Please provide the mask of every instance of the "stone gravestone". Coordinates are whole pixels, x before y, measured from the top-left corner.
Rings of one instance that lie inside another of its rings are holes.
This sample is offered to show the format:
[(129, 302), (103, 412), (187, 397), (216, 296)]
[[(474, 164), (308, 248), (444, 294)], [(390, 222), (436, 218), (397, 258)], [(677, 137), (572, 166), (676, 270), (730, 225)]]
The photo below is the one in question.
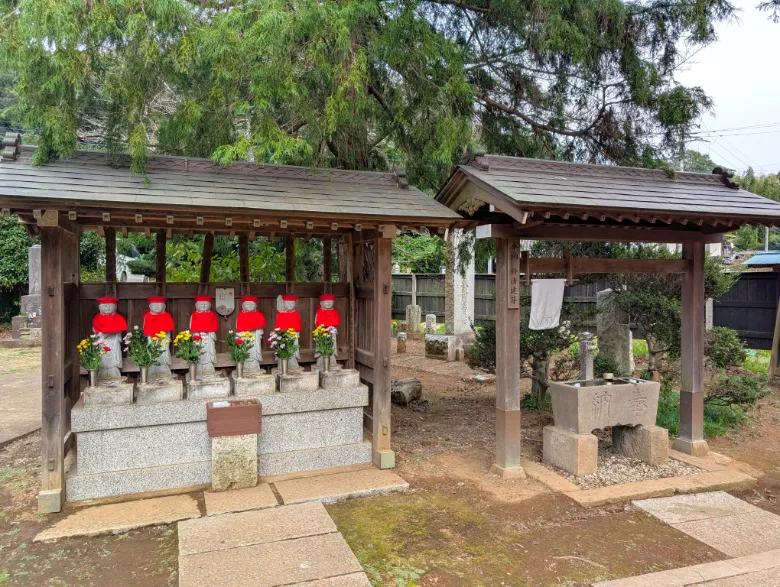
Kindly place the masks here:
[(425, 334), (436, 334), (437, 322), (435, 314), (427, 314), (425, 318)]
[(613, 359), (619, 368), (622, 375), (632, 375), (635, 367), (633, 358), (632, 343), (632, 337), (627, 314), (618, 308), (614, 298), (616, 294), (610, 289), (597, 292), (597, 325), (598, 347), (599, 354), (603, 353)]
[[(445, 276), (445, 332), (449, 335), (455, 335), (459, 337), (459, 346), (473, 341), (475, 337), (471, 326), (474, 321), (474, 301), (475, 263), (473, 254), (465, 265), (463, 273), (461, 273), (460, 248), (469, 236), (463, 229), (454, 229), (449, 232), (447, 239), (447, 270)], [(473, 249), (473, 244), (469, 247)]]
[(420, 325), (422, 321), (421, 306), (417, 305), (408, 305), (406, 308), (406, 319), (407, 331), (411, 334), (419, 334)]
[(42, 308), (41, 293), (41, 245), (34, 245), (28, 249), (28, 272), (29, 294), (21, 297), (21, 308), (20, 315), (12, 318), (12, 339), (19, 340), (23, 337), (31, 342), (35, 341), (40, 345)]
[(402, 354), (406, 353), (407, 334), (403, 332), (397, 334), (397, 353)]
[(593, 366), (595, 346), (593, 334), (589, 332), (582, 332), (578, 335), (579, 345), (580, 373), (579, 374), (579, 380), (590, 380), (594, 378)]

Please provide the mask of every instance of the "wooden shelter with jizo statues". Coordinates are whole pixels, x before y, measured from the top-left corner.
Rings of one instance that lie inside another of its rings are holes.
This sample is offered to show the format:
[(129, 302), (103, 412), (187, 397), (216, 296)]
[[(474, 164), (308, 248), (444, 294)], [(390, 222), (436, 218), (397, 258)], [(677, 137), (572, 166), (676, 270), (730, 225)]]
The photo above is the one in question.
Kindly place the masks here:
[[(336, 358), (341, 367), (358, 370), (360, 382), (349, 390), (320, 390), (315, 393), (277, 393), (259, 398), (263, 406), (263, 432), (259, 450), (259, 475), (264, 476), (371, 463), (384, 469), (395, 465), (390, 440), (391, 241), (399, 229), (424, 229), (442, 236), (460, 217), (407, 183), (404, 172), (377, 173), (238, 163), (225, 169), (207, 160), (156, 156), (149, 159), (146, 176), (130, 174), (128, 158), (110, 160), (105, 153), (77, 152), (72, 158), (37, 167), (31, 164), (32, 149), (22, 148), (16, 142), (0, 163), (0, 206), (5, 214), (16, 214), (32, 236), (40, 236), (42, 251), (43, 328), (42, 413), (43, 466), (40, 511), (59, 511), (64, 502), (192, 487), (208, 483), (210, 446), (205, 423), (205, 402), (180, 401), (163, 404), (84, 408), (81, 397), (87, 383), (76, 346), (88, 334), (101, 296), (118, 297), (118, 313), (125, 317), (129, 328), (142, 324), (150, 296), (164, 296), (178, 332), (188, 328), (196, 294), (214, 294), (218, 288), (234, 288), (236, 298), (254, 295), (271, 331), (280, 295), (295, 295), (301, 319), (300, 364), (306, 368), (315, 362), (312, 333), (321, 294), (333, 294), (340, 321)], [(131, 232), (156, 234), (157, 268), (155, 283), (116, 282), (116, 235)], [(200, 283), (166, 283), (165, 242), (175, 234), (205, 234)], [(260, 236), (286, 239), (286, 283), (252, 283), (249, 278), (249, 241)], [(97, 229), (106, 239), (106, 282), (80, 283), (79, 233)], [(213, 241), (216, 234), (238, 239), (240, 283), (209, 283)], [(295, 283), (295, 238), (323, 239), (323, 282)], [(234, 368), (219, 342), (215, 367), (226, 372)], [(228, 319), (219, 318), (219, 341), (235, 328), (235, 313)], [(277, 359), (263, 340), (262, 367), (273, 367)], [(125, 357), (121, 375), (135, 378), (139, 368)], [(183, 378), (188, 365), (174, 357), (171, 368)], [(339, 269), (335, 281), (330, 270), (335, 255)], [(176, 451), (165, 446), (189, 438)], [(134, 433), (138, 444), (157, 443), (153, 448), (133, 446)], [(364, 441), (364, 425), (370, 433), (370, 441)]]

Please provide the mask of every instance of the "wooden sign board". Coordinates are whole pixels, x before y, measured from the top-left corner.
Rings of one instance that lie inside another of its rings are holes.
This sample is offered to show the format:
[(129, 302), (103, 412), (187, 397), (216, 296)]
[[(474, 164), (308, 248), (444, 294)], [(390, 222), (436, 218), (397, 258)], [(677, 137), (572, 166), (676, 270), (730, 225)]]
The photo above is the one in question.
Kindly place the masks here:
[(508, 244), (508, 274), (507, 285), (508, 289), (507, 294), (507, 307), (510, 309), (520, 309), (521, 282), (520, 277), (521, 273), (520, 262), (522, 254), (520, 240), (515, 238), (510, 238)]
[(217, 288), (215, 294), (216, 312), (222, 316), (226, 317), (233, 313), (235, 309), (235, 295), (234, 288)]
[(207, 430), (210, 438), (251, 434), (257, 434), (261, 433), (262, 413), (262, 407), (257, 399), (246, 399), (242, 400), (226, 400), (207, 402)]

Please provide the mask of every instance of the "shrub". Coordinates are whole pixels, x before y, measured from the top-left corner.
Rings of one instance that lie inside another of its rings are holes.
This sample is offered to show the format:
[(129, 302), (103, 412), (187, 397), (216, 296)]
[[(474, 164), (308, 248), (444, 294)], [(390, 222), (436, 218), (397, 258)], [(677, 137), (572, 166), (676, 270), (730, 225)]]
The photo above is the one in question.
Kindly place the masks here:
[(740, 340), (736, 331), (726, 327), (714, 327), (706, 333), (704, 354), (707, 361), (712, 366), (723, 369), (735, 366), (742, 365), (746, 358), (746, 354), (744, 343)]
[(547, 394), (542, 401), (541, 406), (535, 393), (529, 392), (521, 397), (521, 407), (523, 410), (536, 411), (552, 411), (552, 406), (551, 398), (549, 394)]
[(742, 366), (749, 371), (754, 373), (769, 374), (769, 365), (771, 356), (771, 352), (767, 350), (751, 350), (746, 350), (747, 356)]
[(602, 353), (598, 353), (594, 360), (594, 376), (598, 378), (602, 377), (606, 373), (612, 373), (617, 377), (623, 376), (624, 374), (614, 358)]
[(496, 362), (496, 331), (495, 322), (491, 321), (486, 321), (482, 327), (476, 328), (472, 325), (474, 331), (476, 336), (475, 341), (469, 348), (467, 363), (470, 367), (481, 369), (495, 374)]
[(738, 405), (745, 406), (752, 406), (760, 399), (769, 395), (768, 376), (761, 374), (746, 373), (739, 375), (731, 376), (724, 374), (718, 375), (712, 379), (710, 386), (704, 397), (704, 404), (722, 406)]
[(569, 380), (579, 377), (579, 355), (578, 346), (574, 345), (570, 345), (566, 350), (554, 359), (552, 371), (552, 379), (557, 380)]

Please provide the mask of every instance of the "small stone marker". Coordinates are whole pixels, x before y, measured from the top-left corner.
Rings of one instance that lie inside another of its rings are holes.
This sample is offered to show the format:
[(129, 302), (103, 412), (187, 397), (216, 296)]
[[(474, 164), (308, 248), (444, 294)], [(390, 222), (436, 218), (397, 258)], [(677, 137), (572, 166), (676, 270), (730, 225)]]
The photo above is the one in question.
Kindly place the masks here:
[(455, 335), (447, 335), (425, 334), (425, 354), (426, 358), (436, 359), (451, 362), (456, 360), (457, 338)]
[(406, 323), (408, 332), (413, 333), (419, 333), (419, 330), (422, 319), (421, 307), (418, 305), (408, 305), (406, 308)]
[(212, 491), (223, 491), (233, 489), (242, 489), (256, 486), (258, 482), (257, 439), (257, 434), (247, 434), (238, 436), (227, 436), (212, 438)]
[(617, 307), (615, 298), (616, 294), (610, 289), (597, 292), (597, 307), (598, 311), (597, 322), (598, 350), (607, 356), (612, 357), (619, 367), (622, 375), (626, 376), (632, 374), (635, 367), (633, 358), (632, 341), (632, 335), (629, 324), (629, 318), (626, 312)]
[(425, 319), (425, 334), (436, 334), (437, 324), (436, 314), (426, 314)]
[(456, 348), (455, 353), (455, 360), (457, 361), (461, 361), (465, 360), (465, 350), (462, 348)]
[(422, 386), (420, 380), (415, 378), (405, 378), (407, 379), (393, 380), (391, 384), (391, 399), (392, 403), (402, 406), (406, 406), (412, 401), (419, 401), (422, 397)]
[(591, 380), (594, 376), (593, 368), (595, 345), (593, 334), (589, 332), (582, 332), (578, 335), (579, 343), (579, 351), (580, 367), (579, 380)]
[(407, 340), (407, 334), (404, 332), (402, 332), (397, 335), (397, 354), (403, 354), (407, 352), (406, 346)]

